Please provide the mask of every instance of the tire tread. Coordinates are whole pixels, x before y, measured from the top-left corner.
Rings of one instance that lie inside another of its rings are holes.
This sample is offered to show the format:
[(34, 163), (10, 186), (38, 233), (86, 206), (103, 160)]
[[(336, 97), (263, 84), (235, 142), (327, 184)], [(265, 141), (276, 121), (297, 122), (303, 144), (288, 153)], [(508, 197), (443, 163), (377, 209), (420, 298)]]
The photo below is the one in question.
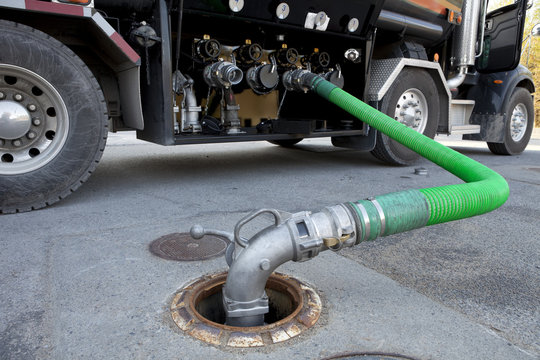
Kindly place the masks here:
[(0, 207), (0, 214), (11, 214), (25, 212), (40, 209), (58, 202), (64, 199), (77, 190), (81, 185), (87, 181), (96, 168), (103, 154), (105, 148), (108, 131), (108, 114), (105, 97), (97, 80), (93, 74), (83, 61), (68, 47), (59, 41), (47, 34), (41, 31), (23, 24), (5, 20), (0, 20), (0, 28), (12, 28), (25, 33), (37, 41), (46, 41), (48, 45), (53, 46), (56, 50), (61, 52), (69, 58), (73, 65), (77, 66), (88, 81), (98, 97), (98, 105), (102, 109), (98, 112), (103, 114), (100, 127), (102, 134), (99, 145), (91, 160), (87, 169), (74, 181), (58, 194), (49, 197), (41, 200), (9, 207)]

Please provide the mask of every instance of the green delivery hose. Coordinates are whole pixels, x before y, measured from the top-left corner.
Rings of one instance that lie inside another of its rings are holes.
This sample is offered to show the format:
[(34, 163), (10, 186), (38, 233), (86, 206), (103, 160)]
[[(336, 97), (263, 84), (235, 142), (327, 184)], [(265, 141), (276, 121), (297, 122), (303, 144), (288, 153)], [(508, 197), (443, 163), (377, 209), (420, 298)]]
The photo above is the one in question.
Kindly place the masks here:
[(372, 240), (379, 236), (385, 236), (418, 228), (479, 215), (489, 212), (501, 206), (509, 197), (509, 188), (507, 182), (501, 175), (481, 164), (411, 129), (380, 112), (320, 77), (312, 74), (303, 79), (306, 85), (310, 85), (312, 91), (343, 109), (352, 115), (457, 176), (467, 183), (416, 190), (411, 190), (388, 194), (345, 204), (357, 217), (357, 223), (363, 236), (357, 241)]

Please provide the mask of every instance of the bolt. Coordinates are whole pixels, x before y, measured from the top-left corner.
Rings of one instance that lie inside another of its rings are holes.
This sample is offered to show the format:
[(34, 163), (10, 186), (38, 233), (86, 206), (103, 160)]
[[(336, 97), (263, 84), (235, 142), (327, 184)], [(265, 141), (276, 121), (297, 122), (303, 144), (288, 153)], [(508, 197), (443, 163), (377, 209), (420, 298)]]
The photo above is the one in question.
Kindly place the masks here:
[(41, 125), (41, 119), (36, 117), (35, 119), (34, 117), (32, 121), (33, 125), (37, 126)]
[(22, 145), (22, 141), (19, 139), (14, 140), (12, 141), (12, 145), (16, 147), (20, 147)]
[(271, 265), (269, 260), (267, 259), (262, 259), (260, 263), (260, 269), (264, 271), (268, 271), (270, 269), (270, 265)]
[(29, 104), (27, 107), (30, 112), (33, 112), (37, 110), (37, 109), (36, 105), (32, 104)]
[(5, 99), (6, 95), (4, 94), (6, 93), (0, 92), (0, 100), (1, 100)]
[(428, 170), (425, 168), (421, 167), (419, 168), (415, 168), (414, 174), (417, 175), (423, 176), (427, 176), (428, 174)]
[(28, 139), (34, 139), (36, 137), (36, 133), (32, 131), (31, 131), (29, 132), (28, 132), (26, 136), (27, 136)]
[(17, 102), (21, 102), (24, 99), (22, 95), (20, 94), (15, 94), (14, 96), (14, 100), (19, 101)]

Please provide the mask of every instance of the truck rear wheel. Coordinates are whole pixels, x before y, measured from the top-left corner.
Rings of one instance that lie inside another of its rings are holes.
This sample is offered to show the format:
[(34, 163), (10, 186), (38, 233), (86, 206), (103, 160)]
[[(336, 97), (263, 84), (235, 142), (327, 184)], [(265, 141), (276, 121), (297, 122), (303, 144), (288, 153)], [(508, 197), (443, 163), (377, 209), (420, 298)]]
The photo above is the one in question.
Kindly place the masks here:
[[(410, 68), (405, 68), (398, 76), (381, 102), (381, 111), (391, 117), (405, 125), (431, 138), (435, 136), (439, 120), (439, 96), (436, 85), (432, 77), (424, 69)], [(418, 159), (419, 155), (378, 131), (375, 148), (370, 152), (378, 159), (393, 165), (409, 165)]]
[(534, 105), (531, 95), (527, 89), (521, 88), (516, 88), (513, 92), (507, 105), (505, 111), (506, 112), (504, 142), (498, 143), (487, 142), (488, 146), (491, 152), (498, 155), (514, 155), (523, 152), (528, 144), (532, 133), (534, 122)]
[(3, 38), (3, 49), (0, 54), (0, 213), (22, 212), (44, 207), (65, 198), (85, 182), (96, 167), (105, 146), (107, 134), (107, 110), (103, 94), (98, 83), (86, 65), (66, 46), (42, 32), (27, 26), (7, 21), (0, 21), (0, 32)]

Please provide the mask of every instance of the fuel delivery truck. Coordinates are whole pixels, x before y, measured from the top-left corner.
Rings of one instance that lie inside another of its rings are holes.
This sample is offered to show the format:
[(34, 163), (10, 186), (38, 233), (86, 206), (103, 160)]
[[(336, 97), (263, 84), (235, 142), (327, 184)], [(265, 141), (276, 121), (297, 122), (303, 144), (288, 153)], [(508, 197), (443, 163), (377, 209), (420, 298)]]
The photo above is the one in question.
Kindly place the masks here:
[(89, 178), (101, 158), (109, 131), (136, 130), (137, 138), (165, 146), (265, 140), (288, 148), (307, 138), (329, 137), (334, 146), (369, 151), (383, 162), (400, 165), (412, 164), (418, 155), (370, 126), (308, 92), (290, 74), (301, 69), (318, 75), (403, 124), (431, 138), (438, 134), (460, 134), (464, 139), (484, 141), (495, 155), (521, 154), (529, 142), (534, 122), (533, 97), (535, 89), (530, 72), (519, 64), (525, 16), (532, 2), (521, 0), (488, 12), (488, 0), (42, 0), (0, 0), (0, 213), (16, 213), (41, 208), (65, 198)]

